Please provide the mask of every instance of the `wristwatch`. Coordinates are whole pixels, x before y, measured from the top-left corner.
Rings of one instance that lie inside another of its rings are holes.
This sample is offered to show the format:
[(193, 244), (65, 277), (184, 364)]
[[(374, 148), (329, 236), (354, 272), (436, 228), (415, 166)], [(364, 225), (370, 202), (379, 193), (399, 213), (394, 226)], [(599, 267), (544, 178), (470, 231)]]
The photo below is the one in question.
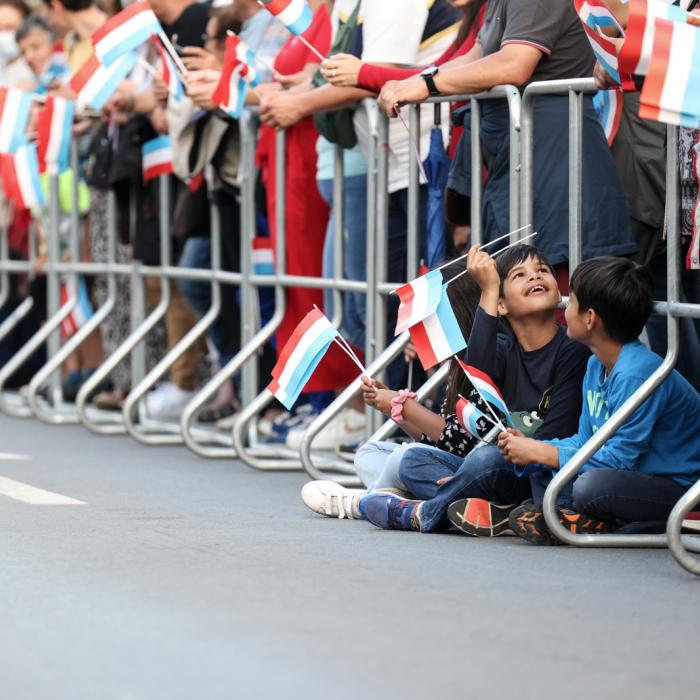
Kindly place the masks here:
[(434, 76), (438, 73), (438, 67), (434, 65), (423, 70), (420, 75), (424, 80), (427, 86), (430, 96), (433, 97), (440, 96), (441, 94), (436, 85), (434, 80)]

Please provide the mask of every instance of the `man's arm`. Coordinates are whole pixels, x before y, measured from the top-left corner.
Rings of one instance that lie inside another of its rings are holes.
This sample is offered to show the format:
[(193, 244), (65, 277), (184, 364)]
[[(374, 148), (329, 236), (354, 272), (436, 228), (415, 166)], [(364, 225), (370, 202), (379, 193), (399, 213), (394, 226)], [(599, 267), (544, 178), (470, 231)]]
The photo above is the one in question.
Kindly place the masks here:
[[(466, 60), (471, 53), (445, 65), (434, 77), (437, 89), (444, 95), (472, 94), (487, 90), (496, 85), (503, 84), (522, 85), (530, 79), (543, 54), (540, 50), (532, 46), (514, 43), (503, 46), (498, 52), (471, 62)], [(419, 75), (400, 82), (390, 82), (385, 85), (378, 99), (380, 109), (388, 116), (393, 116), (394, 106), (423, 101), (428, 98), (428, 90), (424, 80)]]

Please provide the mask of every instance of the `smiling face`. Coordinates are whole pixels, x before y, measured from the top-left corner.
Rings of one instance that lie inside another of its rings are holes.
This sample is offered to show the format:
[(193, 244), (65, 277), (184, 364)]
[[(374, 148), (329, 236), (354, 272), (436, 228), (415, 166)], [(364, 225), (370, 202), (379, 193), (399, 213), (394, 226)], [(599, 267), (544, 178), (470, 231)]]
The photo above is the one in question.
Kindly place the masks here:
[(502, 287), (503, 291), (499, 305), (499, 312), (503, 315), (515, 319), (542, 312), (553, 312), (562, 298), (555, 278), (549, 266), (538, 258), (534, 256), (530, 256), (523, 261), (513, 266), (503, 280)]

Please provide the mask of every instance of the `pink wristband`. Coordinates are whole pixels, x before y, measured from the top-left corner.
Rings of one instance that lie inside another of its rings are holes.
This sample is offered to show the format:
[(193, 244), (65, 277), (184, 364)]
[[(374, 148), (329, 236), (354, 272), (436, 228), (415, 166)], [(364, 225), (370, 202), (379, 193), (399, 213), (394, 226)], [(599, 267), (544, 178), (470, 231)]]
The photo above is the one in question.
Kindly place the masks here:
[(407, 389), (400, 389), (398, 395), (391, 400), (391, 417), (397, 424), (402, 424), (406, 421), (403, 417), (403, 412), (404, 404), (407, 399), (417, 399), (417, 394)]

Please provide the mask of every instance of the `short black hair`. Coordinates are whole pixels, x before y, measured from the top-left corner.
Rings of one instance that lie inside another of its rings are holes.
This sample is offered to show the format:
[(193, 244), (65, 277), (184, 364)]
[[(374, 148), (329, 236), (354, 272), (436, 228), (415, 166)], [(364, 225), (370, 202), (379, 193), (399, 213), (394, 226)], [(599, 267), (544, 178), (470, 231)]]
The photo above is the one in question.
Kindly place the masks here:
[(16, 33), (15, 38), (18, 43), (22, 41), (30, 32), (37, 29), (44, 32), (49, 37), (52, 42), (55, 38), (55, 32), (44, 18), (39, 16), (32, 15), (26, 18)]
[[(67, 12), (77, 12), (85, 10), (97, 4), (96, 0), (58, 0)], [(43, 0), (50, 7), (52, 3), (52, 0)]]
[(500, 293), (503, 297), (503, 282), (514, 267), (524, 262), (530, 258), (534, 258), (548, 267), (553, 275), (555, 274), (553, 267), (547, 258), (536, 247), (526, 244), (520, 244), (514, 246), (498, 256), (497, 261), (497, 268), (501, 283)]
[(653, 299), (654, 281), (649, 269), (625, 258), (602, 256), (585, 261), (576, 268), (570, 280), (570, 289), (576, 296), (580, 311), (593, 309), (602, 319), (607, 335), (612, 339), (621, 343), (628, 343), (638, 338), (653, 309)]

